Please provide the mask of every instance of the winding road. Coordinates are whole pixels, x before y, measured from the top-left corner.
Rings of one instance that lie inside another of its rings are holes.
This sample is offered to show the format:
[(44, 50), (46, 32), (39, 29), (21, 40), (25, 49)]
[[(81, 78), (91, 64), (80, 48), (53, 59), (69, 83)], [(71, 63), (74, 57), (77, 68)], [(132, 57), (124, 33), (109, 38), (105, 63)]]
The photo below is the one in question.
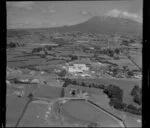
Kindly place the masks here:
[[(32, 102), (33, 103), (48, 104), (51, 109), (49, 109), (52, 113), (53, 115), (57, 115), (56, 114), (53, 109), (54, 109), (54, 106), (56, 102), (60, 102), (63, 103), (63, 101), (68, 100), (66, 101), (73, 100), (86, 100), (86, 101), (97, 109), (98, 109), (104, 113), (105, 114), (106, 114), (112, 118), (117, 121), (120, 126), (121, 127), (126, 128), (126, 126), (123, 120), (109, 112), (103, 108), (97, 105), (91, 101), (85, 98), (86, 97), (81, 98), (83, 97), (64, 97), (55, 99), (54, 97), (54, 99), (50, 99), (41, 97), (34, 97), (33, 95), (32, 100), (30, 99), (29, 101), (31, 102), (27, 102), (27, 105)], [(25, 107), (16, 124), (16, 128), (19, 124), (19, 121), (20, 123), (22, 116), (23, 118), (23, 113), (25, 113), (26, 109), (26, 107)]]

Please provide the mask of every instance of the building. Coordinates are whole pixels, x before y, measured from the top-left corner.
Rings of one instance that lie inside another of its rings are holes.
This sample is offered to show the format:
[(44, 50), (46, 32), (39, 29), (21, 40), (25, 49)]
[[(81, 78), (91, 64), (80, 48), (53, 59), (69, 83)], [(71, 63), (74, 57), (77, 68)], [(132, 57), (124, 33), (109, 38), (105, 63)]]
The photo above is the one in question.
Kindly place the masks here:
[(137, 79), (142, 79), (142, 75), (137, 75), (136, 73), (133, 77)]
[(71, 97), (85, 98), (88, 98), (89, 96), (89, 94), (83, 89), (76, 88), (70, 87), (66, 87), (65, 90), (65, 96), (68, 97), (66, 96)]
[(84, 64), (73, 64), (73, 66), (68, 66), (68, 72), (73, 73), (81, 73), (85, 71), (89, 71), (89, 67), (88, 67)]

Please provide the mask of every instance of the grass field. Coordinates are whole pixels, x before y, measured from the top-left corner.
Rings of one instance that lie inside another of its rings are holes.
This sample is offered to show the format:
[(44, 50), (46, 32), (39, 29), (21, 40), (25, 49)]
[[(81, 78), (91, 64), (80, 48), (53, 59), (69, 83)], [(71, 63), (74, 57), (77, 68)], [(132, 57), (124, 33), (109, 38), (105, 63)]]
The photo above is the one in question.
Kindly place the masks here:
[(27, 103), (27, 99), (19, 98), (17, 96), (13, 95), (12, 97), (12, 95), (10, 96), (5, 97), (7, 98), (6, 101), (6, 107), (7, 105), (6, 110), (6, 126), (13, 127), (14, 127), (17, 122), (17, 121), (21, 114), (26, 103)]
[(48, 109), (48, 104), (42, 104), (30, 103), (25, 113), (18, 126), (19, 127), (50, 127), (46, 121), (45, 117), (46, 113), (46, 112)]
[(88, 84), (89, 83), (102, 84), (106, 85), (113, 84), (119, 87), (124, 91), (123, 102), (128, 103), (133, 103), (133, 102), (132, 98), (130, 94), (132, 89), (133, 89), (134, 85), (138, 85), (140, 88), (142, 84), (140, 80), (128, 79), (121, 79), (123, 80), (119, 79), (109, 79), (101, 78), (99, 79), (76, 79), (76, 82), (77, 80), (80, 84), (80, 82), (84, 82)]
[[(19, 72), (15, 71), (8, 76), (7, 75), (7, 79), (20, 78), (38, 79), (41, 82), (38, 84), (7, 84), (7, 110), (6, 112), (7, 126), (14, 126), (18, 119), (28, 99), (28, 94), (32, 93), (36, 97), (54, 99), (60, 98), (62, 89), (63, 82), (56, 79), (58, 78), (57, 73), (55, 73), (55, 69), (60, 69), (66, 63), (80, 63), (89, 64), (100, 62), (105, 62), (111, 64), (116, 64), (120, 67), (127, 66), (131, 69), (137, 69), (134, 64), (123, 55), (121, 59), (115, 61), (114, 58), (107, 55), (101, 54), (94, 56), (101, 48), (107, 47), (107, 41), (110, 36), (101, 35), (100, 38), (94, 34), (92, 38), (100, 41), (90, 41), (86, 43), (77, 43), (73, 41), (68, 41), (69, 37), (62, 36), (65, 40), (61, 42), (57, 41), (56, 43), (53, 39), (54, 35), (48, 30), (27, 30), (18, 32), (14, 30), (8, 34), (7, 41), (8, 39), (7, 45), (11, 42), (16, 43), (23, 43), (26, 45), (22, 47), (11, 48), (7, 48), (7, 66), (11, 68), (20, 68), (20, 70), (28, 69), (29, 73), (17, 73)], [(30, 103), (19, 125), (21, 127), (26, 127), (39, 126), (44, 127), (67, 126), (72, 126), (76, 122), (88, 125), (86, 124), (98, 121), (102, 127), (107, 127), (111, 126), (119, 126), (117, 122), (113, 119), (102, 112), (87, 102), (81, 101), (71, 101), (62, 105), (61, 110), (62, 114), (65, 118), (68, 124), (60, 120), (52, 120), (52, 118), (45, 116), (48, 108), (47, 104), (40, 104)], [(121, 112), (109, 106), (109, 101), (108, 97), (104, 94), (102, 89), (90, 88), (86, 87), (76, 86), (76, 88), (84, 89), (89, 95), (89, 99), (104, 108), (122, 118), (126, 115), (126, 123), (130, 126), (140, 126), (136, 121), (139, 117), (135, 116), (135, 117), (131, 114)], [(83, 79), (76, 79), (79, 83), (83, 82), (88, 83), (102, 84), (106, 85), (113, 84), (119, 87), (124, 91), (123, 102), (128, 103), (134, 103), (130, 93), (134, 85), (142, 86), (141, 80), (129, 79), (114, 79), (110, 78), (88, 79), (87, 78)], [(48, 45), (52, 43), (56, 44), (57, 42), (61, 46), (52, 47), (52, 49), (45, 52), (45, 56), (38, 55), (41, 53), (35, 54), (32, 53), (33, 48), (44, 47), (45, 43)], [(131, 56), (141, 67), (142, 63), (141, 58), (141, 54), (136, 50), (131, 50)], [(81, 34), (71, 37), (77, 41), (81, 39), (82, 40)], [(23, 97), (18, 98), (16, 93), (24, 91)], [(79, 59), (71, 61), (71, 55), (75, 56)], [(112, 45), (115, 47), (119, 47), (112, 41), (110, 45)], [(29, 74), (33, 70), (36, 72), (34, 75)], [(74, 89), (74, 84), (69, 87)], [(42, 74), (41, 71), (45, 71), (47, 73)], [(90, 49), (91, 46), (94, 49)], [(87, 38), (91, 39), (90, 37)], [(88, 34), (85, 35), (88, 36)]]
[(45, 85), (41, 85), (41, 87), (40, 85), (34, 94), (35, 97), (39, 97), (50, 98), (56, 98), (60, 97), (61, 91), (61, 87), (57, 87)]
[(83, 101), (71, 101), (67, 103), (66, 103), (63, 105), (61, 111), (63, 115), (64, 113), (64, 116), (66, 116), (71, 119), (75, 121), (77, 121), (81, 123), (87, 123), (99, 121), (101, 127), (102, 126), (107, 126), (108, 124), (117, 125), (117, 124), (116, 120), (113, 119), (97, 109), (90, 105), (90, 104)]

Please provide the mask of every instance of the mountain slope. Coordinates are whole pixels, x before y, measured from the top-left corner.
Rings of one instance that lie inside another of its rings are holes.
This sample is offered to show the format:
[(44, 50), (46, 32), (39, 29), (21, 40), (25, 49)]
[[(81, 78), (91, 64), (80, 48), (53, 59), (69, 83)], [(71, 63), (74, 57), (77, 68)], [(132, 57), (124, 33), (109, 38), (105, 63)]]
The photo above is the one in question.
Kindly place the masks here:
[(142, 24), (137, 22), (130, 19), (121, 18), (117, 17), (103, 16), (99, 17), (101, 16), (96, 16), (94, 17), (93, 17), (86, 21), (82, 23), (70, 26), (67, 26), (55, 28), (55, 30), (61, 31), (64, 32), (75, 31), (88, 32), (92, 32), (109, 33), (130, 33), (134, 34), (138, 33), (138, 34), (142, 33)]

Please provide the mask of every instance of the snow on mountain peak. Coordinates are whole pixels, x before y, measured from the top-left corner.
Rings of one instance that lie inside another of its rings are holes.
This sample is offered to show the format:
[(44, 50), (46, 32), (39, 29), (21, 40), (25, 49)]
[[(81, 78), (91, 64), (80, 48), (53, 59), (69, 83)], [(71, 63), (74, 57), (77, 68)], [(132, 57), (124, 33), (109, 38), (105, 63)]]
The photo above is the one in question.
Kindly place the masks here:
[(137, 14), (133, 13), (125, 12), (127, 11), (123, 11), (116, 9), (114, 9), (110, 11), (105, 14), (107, 16), (115, 17), (126, 18), (131, 19), (140, 23), (142, 23), (142, 17)]

